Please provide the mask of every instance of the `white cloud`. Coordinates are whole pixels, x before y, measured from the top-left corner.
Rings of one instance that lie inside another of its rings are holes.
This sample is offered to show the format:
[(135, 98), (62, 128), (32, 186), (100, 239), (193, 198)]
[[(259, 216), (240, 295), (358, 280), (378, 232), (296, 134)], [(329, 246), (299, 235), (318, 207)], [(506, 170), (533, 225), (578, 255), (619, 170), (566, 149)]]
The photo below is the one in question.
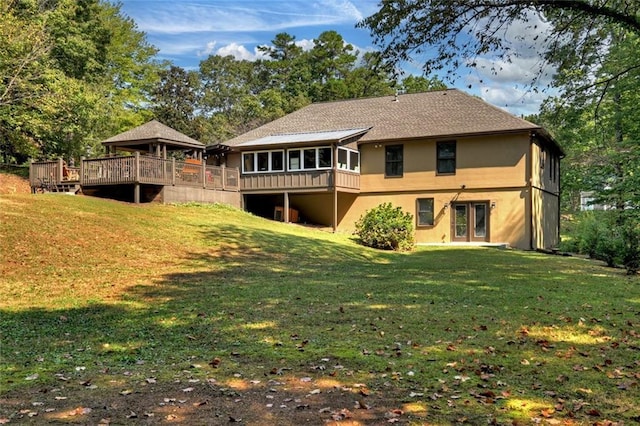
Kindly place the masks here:
[(256, 46), (251, 53), (245, 46), (235, 43), (231, 43), (216, 50), (214, 54), (222, 56), (227, 56), (231, 55), (237, 60), (245, 60), (252, 61), (263, 58), (265, 57), (264, 53), (259, 51)]
[(535, 82), (538, 85), (548, 85), (551, 81), (552, 76), (551, 71), (539, 57), (515, 57), (508, 61), (500, 59), (494, 60), (487, 58), (477, 58), (475, 62), (476, 64), (476, 71), (480, 78), (504, 83), (509, 82), (520, 85), (529, 85)]
[(344, 0), (325, 0), (320, 2), (320, 6), (326, 10), (330, 10), (338, 12), (342, 16), (350, 18), (357, 21), (364, 19), (364, 15), (360, 12), (359, 8), (350, 1)]
[(197, 54), (199, 56), (208, 56), (214, 53), (214, 50), (217, 44), (217, 42), (215, 41), (211, 41), (206, 43), (205, 49), (201, 51), (198, 51)]
[(364, 16), (352, 2), (345, 0), (324, 0), (312, 2), (302, 1), (266, 1), (248, 0), (232, 6), (224, 6), (226, 4), (189, 1), (173, 2), (153, 2), (153, 8), (142, 8), (135, 0), (129, 0), (124, 3), (126, 12), (134, 17), (139, 29), (149, 34), (174, 34), (208, 32), (221, 32), (278, 31), (307, 26), (329, 26), (360, 21)]
[(303, 49), (303, 51), (307, 51), (311, 50), (314, 46), (314, 41), (311, 39), (305, 39), (301, 40), (296, 40), (295, 44)]

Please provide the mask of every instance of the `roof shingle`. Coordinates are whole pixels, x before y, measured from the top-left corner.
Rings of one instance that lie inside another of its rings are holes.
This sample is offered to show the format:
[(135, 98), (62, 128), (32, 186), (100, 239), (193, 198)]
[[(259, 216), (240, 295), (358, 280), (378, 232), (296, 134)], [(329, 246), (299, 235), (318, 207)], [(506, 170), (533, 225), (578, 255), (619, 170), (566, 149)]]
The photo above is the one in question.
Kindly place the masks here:
[(300, 132), (320, 132), (360, 128), (372, 128), (360, 139), (360, 143), (398, 139), (427, 138), (457, 136), (476, 134), (523, 131), (540, 129), (540, 127), (489, 104), (476, 97), (455, 89), (449, 90), (381, 97), (311, 104), (301, 109), (225, 142), (229, 147), (273, 135)]
[(161, 140), (167, 142), (174, 142), (181, 146), (187, 146), (195, 148), (204, 148), (204, 144), (161, 123), (156, 120), (152, 121), (114, 136), (102, 142), (104, 145), (117, 145), (122, 142), (142, 141), (151, 140)]

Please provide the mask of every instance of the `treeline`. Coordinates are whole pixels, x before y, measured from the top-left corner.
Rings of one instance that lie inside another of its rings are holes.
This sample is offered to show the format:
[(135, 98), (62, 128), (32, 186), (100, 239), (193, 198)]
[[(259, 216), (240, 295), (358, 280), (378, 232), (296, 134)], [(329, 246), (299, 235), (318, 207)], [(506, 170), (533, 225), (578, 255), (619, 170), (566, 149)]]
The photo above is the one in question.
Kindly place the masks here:
[(0, 161), (20, 163), (32, 158), (93, 156), (102, 153), (101, 140), (154, 118), (204, 143), (220, 142), (314, 102), (392, 94), (401, 87), (406, 93), (444, 88), (444, 84), (437, 79), (409, 76), (398, 83), (395, 70), (384, 61), (378, 52), (359, 52), (335, 31), (326, 31), (319, 35), (308, 50), (303, 49), (289, 33), (277, 34), (270, 45), (259, 47), (264, 58), (254, 61), (238, 60), (231, 56), (210, 56), (201, 62), (197, 70), (186, 70), (169, 63), (155, 60), (156, 49), (136, 27), (135, 23), (121, 12), (120, 5), (101, 0), (9, 0), (0, 6)]

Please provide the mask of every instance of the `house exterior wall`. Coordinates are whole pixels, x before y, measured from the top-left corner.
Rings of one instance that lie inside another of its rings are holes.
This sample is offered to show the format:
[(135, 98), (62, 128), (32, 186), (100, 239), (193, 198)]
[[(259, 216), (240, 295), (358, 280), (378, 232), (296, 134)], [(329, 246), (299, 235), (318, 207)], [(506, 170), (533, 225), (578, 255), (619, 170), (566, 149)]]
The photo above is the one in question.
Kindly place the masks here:
[[(556, 167), (559, 176), (559, 158), (552, 164), (551, 155), (525, 131), (519, 133), (456, 138), (456, 168), (453, 174), (437, 174), (437, 143), (454, 139), (424, 139), (362, 144), (359, 148), (361, 157), (360, 194), (338, 192), (338, 231), (352, 232), (358, 219), (368, 210), (384, 202), (390, 202), (417, 217), (417, 199), (432, 198), (434, 202), (434, 224), (430, 226), (416, 226), (415, 236), (418, 243), (447, 243), (452, 241), (452, 203), (484, 203), (487, 207), (488, 243), (506, 243), (520, 249), (547, 248), (557, 244), (558, 202), (559, 178), (550, 172)], [(333, 220), (333, 190), (310, 193), (289, 193), (290, 207), (297, 209), (303, 221), (330, 226)], [(385, 177), (385, 147), (390, 145), (403, 145), (403, 172), (401, 177)], [(240, 153), (229, 153), (226, 165), (236, 167), (240, 166)]]
[(536, 188), (532, 188), (532, 214), (533, 232), (531, 244), (533, 248), (539, 248), (541, 249), (555, 247), (559, 244), (559, 230), (558, 226), (559, 214), (559, 196), (546, 192)]
[[(290, 194), (290, 206), (298, 210), (301, 216), (301, 220), (305, 222), (320, 224), (328, 226), (332, 224), (333, 218), (333, 200), (334, 195), (332, 191), (331, 192), (304, 194)], [(338, 193), (338, 223), (344, 222), (345, 218), (351, 210), (357, 198), (357, 194), (345, 193)]]
[(525, 188), (517, 189), (486, 191), (421, 191), (405, 192), (400, 194), (392, 192), (368, 194), (360, 194), (341, 222), (338, 229), (342, 232), (352, 232), (355, 228), (355, 223), (363, 213), (377, 206), (383, 202), (390, 202), (395, 206), (401, 207), (403, 211), (411, 213), (416, 221), (417, 213), (417, 198), (434, 198), (434, 226), (418, 226), (414, 220), (415, 232), (415, 239), (417, 243), (448, 243), (452, 241), (452, 210), (448, 205), (454, 199), (458, 202), (486, 202), (489, 206), (496, 204), (493, 208), (489, 207), (488, 222), (489, 243), (507, 243), (511, 246), (519, 248), (528, 249), (529, 235), (527, 228), (526, 211), (527, 197)]
[(534, 138), (531, 147), (531, 221), (532, 235), (530, 244), (532, 249), (541, 249), (555, 247), (559, 244), (559, 215), (560, 177), (560, 157), (558, 152), (549, 148)]
[[(437, 156), (436, 148), (438, 140), (422, 140), (361, 145), (362, 166), (360, 194), (339, 224), (339, 230), (349, 232), (355, 228), (355, 223), (364, 212), (384, 202), (390, 202), (417, 217), (417, 200), (421, 198), (434, 198), (434, 226), (416, 226), (415, 238), (417, 243), (446, 243), (452, 241), (452, 202), (485, 203), (488, 207), (488, 243), (507, 243), (515, 247), (526, 249), (530, 248), (531, 225), (529, 220), (530, 204), (528, 185), (530, 139), (528, 133), (509, 135), (494, 135), (456, 139), (456, 174), (439, 175), (436, 170)], [(385, 177), (385, 145), (403, 145), (403, 177)]]
[[(526, 167), (529, 142), (528, 133), (514, 135), (497, 135), (478, 137), (460, 138), (456, 140), (456, 173), (451, 175), (438, 175), (436, 171), (436, 148), (437, 140), (419, 140), (403, 142), (372, 143), (361, 146), (361, 192), (377, 192), (419, 190), (453, 190), (464, 185), (469, 189), (520, 187), (526, 185)], [(403, 145), (404, 173), (402, 177), (385, 177), (385, 145)]]

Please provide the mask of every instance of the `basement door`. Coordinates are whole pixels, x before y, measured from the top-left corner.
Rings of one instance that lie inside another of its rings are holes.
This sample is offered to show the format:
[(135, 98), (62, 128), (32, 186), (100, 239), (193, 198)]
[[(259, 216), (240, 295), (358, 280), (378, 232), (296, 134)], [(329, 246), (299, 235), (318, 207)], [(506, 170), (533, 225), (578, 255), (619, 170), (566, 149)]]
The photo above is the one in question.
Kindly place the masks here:
[(460, 203), (452, 203), (452, 241), (457, 242), (489, 242), (489, 202), (472, 202)]

